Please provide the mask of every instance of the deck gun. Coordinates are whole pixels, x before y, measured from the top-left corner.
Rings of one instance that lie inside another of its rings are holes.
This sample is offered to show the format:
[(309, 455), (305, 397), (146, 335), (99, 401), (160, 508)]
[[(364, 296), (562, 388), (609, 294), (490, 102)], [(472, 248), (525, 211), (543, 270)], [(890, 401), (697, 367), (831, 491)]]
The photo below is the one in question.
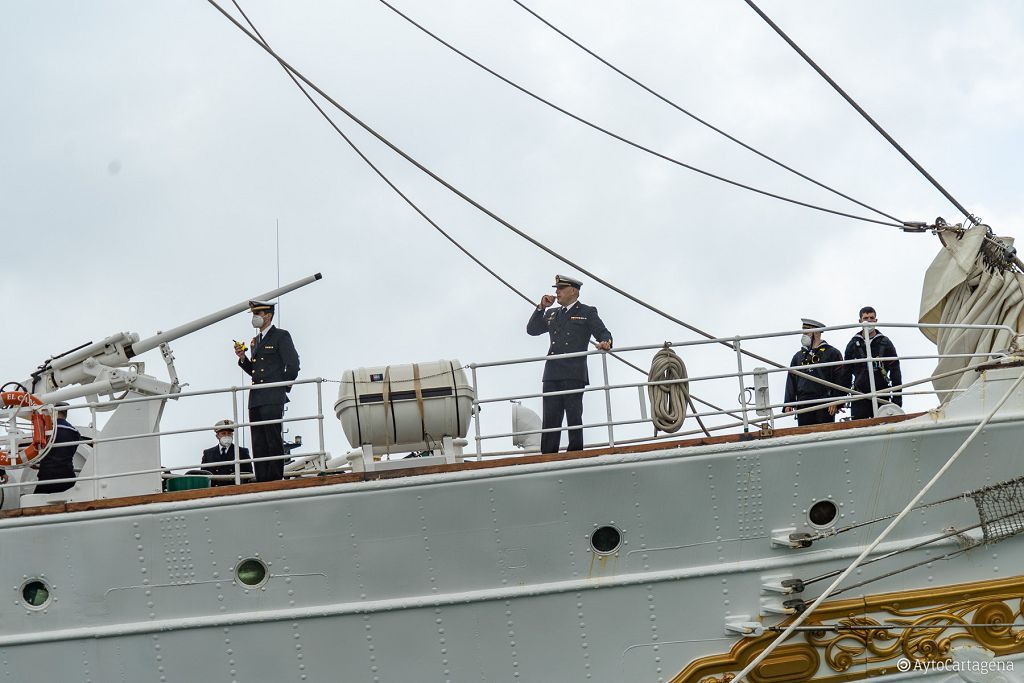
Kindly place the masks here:
[[(179, 385), (171, 351), (168, 343), (221, 321), (248, 309), (249, 298), (241, 302), (165, 331), (159, 331), (150, 337), (142, 338), (136, 332), (119, 332), (99, 341), (87, 343), (46, 360), (31, 376), (25, 384), (27, 389), (45, 403), (53, 403), (86, 396), (95, 404), (101, 394), (114, 399), (115, 392), (130, 392), (145, 396), (178, 393)], [(145, 373), (145, 363), (133, 359), (155, 348), (160, 349), (168, 369), (170, 382), (165, 382)], [(321, 273), (317, 273), (252, 298), (262, 300), (270, 300), (300, 288), (322, 278)]]
[[(94, 410), (113, 411), (103, 424), (82, 425), (85, 420), (70, 418), (90, 445), (81, 445), (76, 455), (83, 462), (74, 488), (59, 494), (34, 494), (23, 492), (21, 496), (9, 496), (5, 507), (43, 505), (55, 502), (54, 496), (65, 502), (70, 502), (155, 493), (161, 490), (160, 422), (167, 399), (181, 392), (169, 343), (248, 309), (249, 299), (144, 339), (134, 332), (119, 332), (99, 341), (87, 343), (48, 359), (19, 387), (40, 403), (32, 411), (45, 411), (55, 420), (54, 403), (87, 396)], [(144, 363), (135, 359), (146, 352), (160, 348), (168, 370), (170, 382), (146, 374)], [(317, 273), (252, 298), (260, 300), (271, 300), (321, 279), (321, 274)], [(29, 408), (15, 408), (0, 413), (9, 425), (28, 414)], [(13, 433), (9, 426), (7, 440), (13, 449), (22, 435), (15, 426)], [(36, 459), (44, 457), (52, 442), (38, 451)], [(33, 476), (23, 466), (18, 471), (18, 477)], [(120, 402), (124, 398), (147, 398), (151, 400)], [(101, 395), (109, 398), (105, 401), (98, 400)]]

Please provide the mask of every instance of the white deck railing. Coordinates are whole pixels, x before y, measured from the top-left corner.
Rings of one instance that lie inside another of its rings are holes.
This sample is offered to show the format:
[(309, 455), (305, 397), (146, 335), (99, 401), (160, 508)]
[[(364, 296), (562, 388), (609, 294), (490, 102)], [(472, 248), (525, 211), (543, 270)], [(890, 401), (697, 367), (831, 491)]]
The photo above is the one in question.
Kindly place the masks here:
[[(747, 432), (752, 426), (773, 425), (775, 420), (861, 399), (873, 401), (873, 414), (877, 413), (879, 402), (886, 403), (892, 396), (929, 395), (940, 393), (934, 390), (910, 391), (906, 389), (973, 370), (978, 363), (969, 363), (963, 368), (880, 389), (875, 386), (874, 371), (868, 373), (871, 392), (852, 391), (848, 396), (789, 402), (776, 402), (757, 407), (768, 414), (758, 414), (750, 395), (754, 388), (746, 380), (757, 374), (799, 373), (809, 368), (845, 366), (871, 365), (875, 362), (962, 359), (990, 360), (1005, 356), (1009, 350), (992, 352), (915, 355), (876, 358), (871, 355), (871, 344), (866, 344), (867, 358), (806, 366), (748, 369), (743, 347), (746, 342), (803, 335), (807, 330), (801, 329), (750, 335), (743, 335), (618, 348), (611, 352), (592, 350), (554, 356), (540, 356), (471, 364), (472, 382), (477, 397), (474, 403), (474, 413), (479, 417), (479, 406), (561, 395), (603, 392), (605, 399), (605, 420), (586, 423), (572, 429), (607, 428), (606, 440), (585, 443), (584, 448), (607, 447), (672, 439), (715, 431), (740, 428)], [(684, 384), (692, 393), (694, 386), (723, 380), (737, 382), (739, 390), (737, 408), (723, 408), (687, 414), (687, 418), (709, 418), (727, 415), (735, 417), (737, 421), (673, 433), (626, 439), (615, 439), (614, 427), (649, 423), (644, 389), (650, 386)], [(736, 358), (736, 371), (694, 376), (679, 380), (609, 383), (608, 356), (612, 355), (627, 363), (621, 356), (632, 353), (656, 351), (665, 348), (682, 349), (723, 344), (730, 347)], [(480, 370), (596, 355), (601, 357), (601, 382), (583, 388), (548, 393), (540, 392), (481, 398)], [(569, 427), (483, 433), (479, 418), (475, 422), (476, 458), (536, 451), (484, 451), (482, 443), (487, 440), (569, 431)], [(641, 418), (615, 420), (611, 392), (631, 389), (637, 392)], [(885, 323), (885, 328), (950, 329), (1008, 332), (1015, 339), (1018, 333), (1004, 325)], [(811, 331), (824, 332), (858, 329), (864, 326), (860, 323), (819, 328)], [(780, 413), (775, 411), (787, 407), (795, 408), (792, 412)]]
[[(220, 467), (234, 465), (234, 475), (203, 475), (215, 480), (229, 478), (236, 484), (252, 477), (241, 471), (241, 464), (294, 459), (309, 459), (327, 455), (325, 444), (322, 385), (326, 380), (322, 378), (310, 378), (284, 382), (230, 387), (137, 397), (70, 405), (65, 408), (69, 412), (88, 410), (91, 418), (90, 424), (97, 425), (97, 412), (106, 412), (118, 406), (171, 399), (176, 400), (215, 395), (227, 395), (231, 397), (233, 419), (230, 424), (222, 426), (236, 431), (244, 427), (317, 421), (318, 447), (316, 451), (257, 458), (240, 458), (240, 445), (237, 441), (233, 444), (234, 458), (214, 463), (194, 463), (70, 478), (45, 480), (46, 484), (73, 482), (97, 481), (148, 474), (158, 474), (165, 475), (180, 471), (201, 470), (211, 466)], [(246, 392), (300, 385), (315, 385), (317, 412), (309, 415), (261, 421), (240, 421), (238, 407), (238, 395)], [(99, 444), (209, 432), (214, 427), (208, 424), (196, 427), (105, 437), (100, 436), (62, 443), (59, 446), (85, 445), (91, 447)], [(34, 487), (42, 482), (34, 480), (22, 482), (10, 482), (0, 485), (0, 489)]]
[[(486, 370), (523, 364), (533, 364), (552, 360), (551, 355), (469, 364), (475, 397), (473, 405), (476, 458), (537, 452), (520, 449), (484, 451), (483, 441), (547, 433), (568, 431), (570, 427), (484, 433), (479, 419), (481, 406), (541, 398), (545, 396), (600, 392), (604, 393), (605, 419), (584, 424), (573, 429), (606, 428), (607, 439), (584, 444), (585, 448), (653, 442), (731, 429), (771, 426), (776, 419), (845, 403), (851, 400), (850, 396), (789, 402), (774, 402), (757, 406), (750, 396), (753, 388), (748, 381), (757, 374), (772, 375), (801, 370), (782, 367), (747, 369), (742, 346), (750, 341), (802, 335), (806, 330), (787, 331), (627, 347), (608, 352), (598, 350), (559, 355), (558, 359), (599, 356), (601, 360), (601, 383), (578, 389), (556, 392), (535, 392), (484, 397), (481, 393), (480, 375)], [(311, 378), (253, 386), (237, 386), (69, 405), (68, 411), (90, 411), (92, 425), (97, 425), (97, 414), (121, 405), (171, 399), (179, 400), (212, 395), (229, 395), (232, 405), (232, 423), (226, 426), (236, 430), (254, 426), (315, 421), (317, 425), (318, 447), (313, 451), (252, 459), (240, 459), (240, 443), (234, 442), (234, 460), (215, 463), (217, 467), (234, 464), (234, 475), (212, 475), (214, 479), (228, 478), (239, 484), (247, 478), (240, 464), (290, 459), (310, 463), (326, 456), (322, 385), (330, 380)], [(730, 421), (677, 432), (634, 438), (615, 438), (615, 428), (652, 423), (647, 414), (645, 388), (659, 385), (685, 384), (690, 391), (714, 382), (737, 382), (737, 406), (688, 413), (687, 419), (733, 417)], [(665, 348), (684, 349), (727, 344), (736, 358), (736, 370), (688, 377), (682, 380), (622, 382), (610, 383), (608, 369), (609, 355), (624, 361), (621, 355), (661, 350)], [(316, 385), (316, 413), (250, 423), (239, 418), (239, 395), (246, 392), (302, 385)], [(868, 343), (866, 359), (820, 364), (813, 367), (870, 364), (877, 361), (915, 361), (949, 359), (978, 359), (962, 368), (880, 389), (874, 386), (874, 372), (869, 372), (872, 392), (854, 394), (853, 399), (872, 399), (874, 408), (894, 395), (934, 395), (936, 390), (907, 391), (937, 379), (970, 371), (981, 362), (1006, 356), (1007, 351), (971, 353), (917, 355), (874, 358)], [(99, 436), (62, 444), (94, 446), (99, 444), (157, 437), (170, 437), (210, 431), (211, 424), (196, 427), (108, 437)], [(187, 464), (47, 481), (47, 483), (92, 481), (157, 473), (165, 475), (210, 467), (199, 462)], [(636, 391), (641, 417), (615, 420), (611, 394)], [(999, 325), (933, 325), (886, 323), (885, 328), (972, 329), (982, 331), (1004, 331), (1016, 338), (1015, 330)], [(325, 464), (293, 473), (297, 476), (343, 471), (347, 468), (327, 468)], [(0, 490), (36, 486), (38, 481), (0, 484)], [(820, 328), (822, 332), (861, 328), (860, 323)], [(777, 410), (791, 406), (795, 411), (782, 414)]]

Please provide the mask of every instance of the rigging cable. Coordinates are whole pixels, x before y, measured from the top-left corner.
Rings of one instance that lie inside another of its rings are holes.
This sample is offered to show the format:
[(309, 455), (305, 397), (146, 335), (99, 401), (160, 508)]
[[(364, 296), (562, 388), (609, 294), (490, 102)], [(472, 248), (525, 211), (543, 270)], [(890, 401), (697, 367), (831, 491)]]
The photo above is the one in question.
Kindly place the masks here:
[[(733, 342), (719, 338), (658, 308), (604, 279), (578, 263), (557, 252), (496, 214), (463, 192), (407, 153), (351, 112), (280, 56), (267, 44), (243, 26), (214, 0), (206, 0), (236, 27), (282, 66), (351, 120), (409, 163), (464, 201), (507, 229), (546, 253), (623, 297), (648, 310), (697, 334), (735, 351), (738, 347)], [(788, 373), (828, 387), (856, 395), (863, 393), (818, 378), (790, 367)], [(767, 363), (776, 368), (786, 367), (776, 361), (744, 349), (737, 351), (748, 357)]]
[(851, 202), (901, 224), (906, 222), (854, 198), (819, 181), (795, 169), (746, 143), (693, 113), (621, 69), (604, 58), (543, 17), (520, 0), (512, 0), (515, 4), (586, 53), (637, 86), (698, 123), (721, 135), (751, 152), (791, 173)]
[[(885, 553), (860, 563), (861, 567), (927, 546), (951, 538), (963, 536), (966, 532), (980, 528), (986, 523), (980, 522), (973, 525), (957, 529), (952, 529), (942, 534), (934, 536), (912, 545)], [(793, 584), (782, 583), (787, 587), (793, 587), (795, 592), (801, 592), (807, 586), (838, 575), (844, 570), (838, 569), (804, 580), (793, 580)], [(831, 593), (834, 596), (855, 586), (848, 586)], [(972, 542), (966, 549), (971, 549), (981, 544)], [(1007, 519), (1018, 515), (1018, 511), (1006, 516)], [(911, 565), (915, 567), (919, 565)]]
[[(331, 126), (368, 166), (415, 211), (436, 230), (473, 261), (509, 289), (529, 303), (535, 305), (532, 300), (486, 265), (466, 249), (462, 245), (443, 229), (385, 175), (335, 123), (323, 109), (309, 94), (290, 69), (282, 60), (278, 59), (283, 69), (303, 94)], [(255, 26), (236, 0), (231, 1), (248, 24), (270, 52), (269, 44)]]
[(592, 122), (546, 99), (493, 70), (457, 48), (423, 26), (385, 0), (377, 0), (382, 4), (403, 19), (439, 43), (479, 68), (505, 83), (543, 104), (601, 133), (646, 153), (697, 173), (724, 183), (785, 202), (839, 216), (886, 226), (903, 228), (903, 221), (895, 223), (835, 210), (777, 194), (748, 185), (702, 169), (652, 149)]
[(903, 509), (872, 542), (867, 545), (861, 552), (823, 592), (803, 611), (794, 620), (776, 639), (769, 643), (732, 679), (734, 683), (742, 683), (752, 671), (784, 642), (838, 587), (867, 557), (911, 511), (937, 482), (946, 473), (993, 418), (1024, 381), (1022, 373), (955, 451), (924, 486), (918, 491)]
[[(857, 632), (867, 632), (883, 630), (930, 630), (938, 628), (933, 622), (923, 624), (817, 624), (809, 626), (802, 626), (795, 630), (803, 632), (827, 631), (837, 633), (852, 631)], [(1002, 630), (1018, 627), (1024, 627), (1023, 623), (1005, 622), (995, 622), (991, 623), (955, 623), (956, 628), (970, 629), (977, 628), (998, 628)], [(784, 630), (784, 626), (763, 627), (765, 631), (780, 632)]]
[[(975, 497), (986, 496), (994, 496), (1000, 509), (1004, 513), (995, 517), (980, 515), (982, 521), (967, 527), (949, 529), (945, 533), (907, 547), (884, 554), (861, 563), (862, 566), (953, 537), (961, 537), (962, 547), (957, 550), (912, 564), (875, 577), (870, 578), (835, 591), (830, 595), (835, 596), (871, 583), (927, 564), (934, 561), (949, 559), (981, 546), (993, 544), (1024, 532), (1022, 500), (1018, 497), (1022, 487), (1022, 479), (1018, 478), (983, 488), (948, 500), (969, 497), (974, 498), (980, 510), (983, 506)], [(807, 585), (838, 575), (843, 570), (837, 570), (800, 582), (800, 591)], [(982, 529), (983, 537), (980, 541), (968, 536), (966, 532), (978, 529)], [(1019, 494), (1013, 502), (1007, 501), (1007, 495)]]
[[(815, 542), (873, 524), (891, 519), (899, 513), (894, 513), (859, 522), (854, 522), (842, 527), (832, 528), (820, 531), (814, 534), (809, 534), (799, 540)], [(967, 499), (971, 493), (965, 492), (954, 496), (916, 506), (912, 511), (919, 511), (950, 502)]]
[[(358, 125), (402, 158), (451, 192), (512, 232), (558, 260), (633, 302), (697, 334), (709, 339), (716, 339), (715, 336), (653, 306), (602, 278), (588, 269), (560, 254), (499, 216), (463, 192), (390, 141), (351, 112), (282, 58), (271, 48), (250, 32), (228, 13), (214, 0), (206, 0), (241, 31), (270, 55), (292, 74)], [(745, 350), (744, 353), (758, 360), (771, 363), (776, 367), (784, 367), (779, 364)], [(736, 348), (732, 343), (724, 341), (720, 343), (732, 349)]]
[[(499, 275), (476, 257), (443, 229), (385, 175), (340, 128), (307, 91), (305, 87), (285, 64), (279, 60), (283, 69), (296, 86), (329, 124), (369, 167), (412, 208), (442, 235), (473, 261), (514, 293), (534, 307), (535, 303), (526, 295)], [(722, 411), (723, 409), (687, 392), (686, 399), (701, 429), (707, 436), (711, 436), (693, 405), (693, 399), (716, 410)], [(240, 5), (237, 0), (232, 0), (233, 4), (259, 39), (269, 50), (269, 44)], [(608, 352), (616, 359), (643, 374), (648, 374), (643, 369), (633, 364), (614, 352)]]
[(773, 29), (824, 79), (869, 123), (908, 161), (965, 216), (967, 220), (974, 224), (978, 224), (978, 219), (965, 208), (932, 176), (898, 143), (848, 94), (805, 52), (769, 17), (751, 0), (743, 0)]

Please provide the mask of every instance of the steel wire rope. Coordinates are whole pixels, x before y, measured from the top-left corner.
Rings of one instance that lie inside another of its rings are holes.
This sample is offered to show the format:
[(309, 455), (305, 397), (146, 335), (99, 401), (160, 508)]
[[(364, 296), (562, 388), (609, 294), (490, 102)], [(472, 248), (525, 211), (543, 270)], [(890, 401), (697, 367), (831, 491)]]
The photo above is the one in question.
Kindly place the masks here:
[[(242, 25), (214, 0), (206, 0), (238, 29), (282, 66), (351, 120), (409, 163), (439, 184), (493, 220), (546, 253), (634, 303), (705, 338), (736, 351), (734, 343), (717, 337), (660, 309), (613, 284), (580, 264), (557, 252), (493, 212), (453, 185), (400, 148), (346, 108), (289, 63)], [(857, 395), (864, 393), (811, 376), (791, 366), (788, 372), (824, 386)], [(776, 361), (741, 348), (740, 353), (746, 356), (769, 364), (780, 369), (786, 367)]]
[[(1011, 519), (1019, 519), (1021, 515), (1021, 510), (1017, 509), (994, 518), (966, 527), (951, 530), (944, 534), (903, 549), (884, 554), (876, 558), (862, 562), (861, 567), (876, 561), (889, 558), (900, 553), (916, 549), (947, 538), (957, 536), (963, 536), (963, 547), (940, 556), (923, 560), (910, 565), (906, 565), (886, 573), (860, 581), (832, 592), (831, 596), (835, 596), (863, 586), (939, 560), (950, 559), (961, 554), (982, 546), (991, 544), (1018, 534), (1024, 530), (1018, 529), (1009, 534), (994, 541), (978, 540), (966, 536), (966, 532), (979, 528), (985, 529), (994, 523)], [(837, 575), (841, 570), (803, 581), (804, 585)]]
[[(859, 565), (862, 567), (900, 555), (904, 553), (919, 549), (949, 538), (961, 536), (967, 532), (984, 526), (984, 521), (969, 526), (948, 531), (940, 535), (935, 536), (907, 547), (891, 551), (864, 561)], [(805, 587), (838, 575), (844, 570), (838, 569), (804, 580), (800, 580), (800, 586)], [(848, 586), (833, 592), (831, 596), (834, 596), (863, 584)], [(982, 543), (973, 542), (960, 550), (972, 549)], [(1007, 518), (1020, 515), (1020, 511), (1003, 516)], [(910, 569), (919, 565), (915, 564), (910, 566)]]
[[(288, 67), (281, 64), (282, 68), (296, 86), (327, 122), (371, 169), (416, 212), (436, 230), (479, 266), (505, 286), (532, 306), (536, 305), (529, 297), (481, 261), (443, 229), (414, 202), (395, 185), (362, 151), (340, 128), (307, 91)], [(240, 5), (237, 0), (232, 0), (233, 4), (259, 39), (269, 48), (269, 44)], [(719, 407), (687, 392), (686, 399), (694, 413), (698, 412), (691, 401), (695, 400), (716, 410), (724, 411)], [(608, 352), (617, 360), (643, 374), (648, 374), (643, 369), (633, 364), (614, 352)], [(710, 437), (710, 433), (699, 416), (696, 416), (697, 421), (704, 433)], [(738, 416), (728, 413), (734, 417)]]
[(965, 208), (930, 174), (887, 132), (834, 80), (769, 17), (751, 0), (743, 0), (781, 37), (878, 132), (938, 190), (959, 210), (963, 213), (967, 220), (974, 224), (978, 224), (978, 219)]
[[(437, 231), (478, 265), (513, 292), (532, 305), (533, 301), (477, 258), (442, 228), (386, 176), (339, 127), (333, 120), (306, 90), (302, 83), (298, 81), (290, 68), (282, 60), (278, 59), (281, 66), (295, 85), (328, 123), (366, 164), (402, 199)], [(269, 49), (269, 44), (236, 0), (231, 1), (262, 43), (271, 54), (275, 54)]]
[[(883, 531), (879, 533), (824, 591), (803, 611), (794, 619), (778, 637), (771, 642), (734, 677), (734, 683), (742, 683), (752, 671), (773, 652), (831, 595), (836, 592), (838, 587), (867, 557), (911, 511), (937, 482), (952, 466), (1024, 381), (1024, 372), (1009, 387), (992, 409), (988, 411), (980, 422), (956, 450)], [(949, 555), (967, 551), (959, 550)], [(932, 560), (946, 558), (946, 555)], [(844, 591), (852, 587), (845, 587)]]
[[(845, 526), (821, 531), (810, 535), (807, 540), (815, 541), (822, 540), (866, 526), (891, 519), (899, 513), (892, 513), (883, 516), (859, 522), (851, 523)], [(969, 496), (969, 492), (965, 492), (954, 496), (916, 506), (912, 511), (918, 511), (950, 502), (963, 500)]]
[(662, 153), (603, 127), (552, 102), (488, 67), (446, 41), (402, 12), (385, 0), (376, 0), (407, 22), (453, 52), (484, 71), (528, 96), (570, 118), (612, 138), (653, 156), (705, 176), (733, 186), (782, 201), (827, 213), (852, 219), (892, 227), (902, 228), (906, 225), (902, 222), (895, 223), (857, 215), (805, 202), (757, 188), (702, 169)]
[(753, 153), (791, 173), (853, 203), (899, 223), (906, 224), (904, 221), (844, 193), (801, 172), (746, 143), (683, 107), (612, 63), (578, 41), (566, 32), (552, 23), (520, 0), (512, 0), (515, 4), (586, 53), (640, 88), (693, 120)]
[[(936, 628), (936, 624), (930, 623), (924, 624), (873, 624), (869, 625), (851, 624), (819, 624), (798, 627), (797, 631), (802, 632), (827, 631), (837, 633), (851, 631), (906, 630), (931, 630)], [(991, 623), (956, 623), (956, 628), (970, 629), (975, 628), (993, 628), (1008, 629), (1016, 627), (1024, 627), (1024, 623), (1004, 622), (995, 622)], [(784, 626), (763, 627), (765, 631), (778, 632), (784, 631)]]

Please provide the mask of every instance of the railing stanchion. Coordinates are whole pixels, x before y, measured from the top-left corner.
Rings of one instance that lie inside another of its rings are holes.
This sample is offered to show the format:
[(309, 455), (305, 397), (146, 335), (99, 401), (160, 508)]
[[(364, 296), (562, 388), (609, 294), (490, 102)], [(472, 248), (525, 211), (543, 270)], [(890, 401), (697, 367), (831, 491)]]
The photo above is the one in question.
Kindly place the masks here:
[(867, 369), (871, 396), (872, 412), (871, 417), (876, 417), (878, 410), (878, 398), (876, 392), (876, 386), (870, 335), (866, 327), (861, 330), (865, 342), (867, 363)]
[(479, 392), (477, 378), (477, 368), (475, 364), (470, 364), (474, 396), (473, 407), (473, 413), (472, 417), (474, 421), (475, 425), (476, 457), (477, 461), (482, 461), (481, 440), (480, 413)]
[[(95, 404), (90, 404), (90, 426), (94, 432), (94, 434), (98, 434), (97, 410)], [(94, 499), (98, 498), (98, 482), (94, 479), (91, 483), (92, 494)], [(99, 450), (97, 443), (93, 443), (91, 457), (96, 458)], [(94, 459), (93, 466), (93, 471), (95, 474), (97, 462)], [(19, 495), (21, 492), (19, 489)]]
[(732, 341), (734, 346), (737, 363), (737, 373), (740, 391), (738, 397), (742, 412), (743, 429), (744, 433), (749, 431), (749, 425), (746, 395), (746, 389), (744, 381), (743, 368), (743, 361), (740, 338), (735, 336)]
[(615, 441), (614, 438), (613, 419), (610, 395), (608, 370), (607, 353), (601, 353), (603, 376), (603, 381), (606, 409), (606, 417), (608, 433), (608, 443), (609, 447), (614, 446)]
[[(241, 484), (240, 471), (240, 453), (239, 438), (233, 439), (234, 469), (234, 481), (235, 485)], [(232, 406), (232, 421), (235, 426), (233, 432), (240, 436), (238, 426), (238, 388), (233, 386), (231, 390)]]
[(318, 425), (319, 450), (323, 455), (325, 466), (327, 462), (323, 422), (324, 420), (323, 409), (322, 390), (323, 378), (318, 377), (316, 381), (317, 389), (317, 403)]

